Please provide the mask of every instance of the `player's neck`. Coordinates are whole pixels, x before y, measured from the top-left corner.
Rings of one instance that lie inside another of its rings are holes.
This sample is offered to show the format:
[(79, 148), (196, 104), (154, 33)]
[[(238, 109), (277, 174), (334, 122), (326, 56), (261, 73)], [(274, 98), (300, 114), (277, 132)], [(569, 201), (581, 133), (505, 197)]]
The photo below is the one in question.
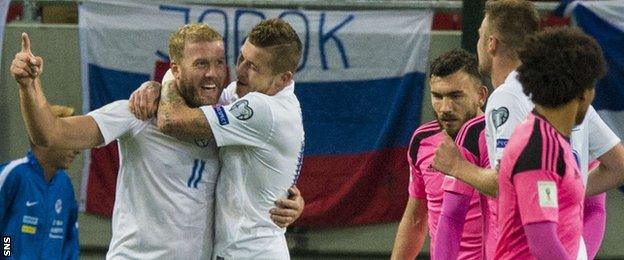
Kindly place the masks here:
[(492, 66), (491, 79), (493, 87), (496, 88), (504, 83), (507, 77), (510, 73), (518, 68), (521, 64), (520, 60), (516, 58), (513, 58), (503, 55), (493, 57), (492, 62)]
[(578, 104), (574, 102), (568, 102), (568, 103), (556, 108), (550, 108), (535, 104), (535, 110), (541, 115), (561, 134), (566, 137), (569, 137), (573, 128), (575, 124), (576, 117), (578, 106)]

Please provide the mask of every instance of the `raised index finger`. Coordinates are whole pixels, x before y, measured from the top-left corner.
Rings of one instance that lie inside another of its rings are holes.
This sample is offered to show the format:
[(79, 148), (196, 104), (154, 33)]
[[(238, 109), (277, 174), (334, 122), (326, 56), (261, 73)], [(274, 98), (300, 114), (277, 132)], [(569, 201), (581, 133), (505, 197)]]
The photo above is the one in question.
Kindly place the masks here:
[(31, 53), (30, 45), (30, 41), (27, 33), (23, 32), (22, 35), (22, 42), (21, 40), (22, 50), (20, 51), (24, 52)]

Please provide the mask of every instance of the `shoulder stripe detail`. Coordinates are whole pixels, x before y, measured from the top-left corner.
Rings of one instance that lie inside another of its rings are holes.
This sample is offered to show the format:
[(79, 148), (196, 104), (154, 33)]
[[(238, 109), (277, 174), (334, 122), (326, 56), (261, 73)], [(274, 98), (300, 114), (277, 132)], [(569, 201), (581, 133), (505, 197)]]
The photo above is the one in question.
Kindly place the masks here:
[(559, 145), (557, 161), (556, 160), (557, 165), (556, 166), (557, 174), (562, 177), (565, 175), (566, 171), (565, 164), (565, 159), (564, 161), (565, 155), (562, 145)]
[(534, 119), (533, 123), (533, 127), (527, 144), (520, 153), (516, 161), (516, 163), (512, 172), (512, 176), (518, 173), (538, 169), (543, 169), (544, 156), (545, 140), (543, 140), (542, 131), (541, 133), (542, 127), (539, 120)]
[(418, 128), (414, 133), (410, 142), (408, 149), (408, 161), (411, 165), (415, 161), (417, 156), (418, 150), (420, 146), (421, 141), (427, 138), (440, 132), (441, 130), (436, 120), (432, 122), (427, 123)]
[(469, 151), (475, 156), (480, 157), (479, 144), (479, 137), (485, 128), (485, 116), (480, 116), (473, 119), (464, 124), (456, 138), (456, 143), (461, 146), (465, 148)]
[(0, 190), (1, 190), (6, 179), (11, 171), (16, 167), (20, 165), (28, 162), (28, 158), (27, 157), (23, 157), (23, 158), (12, 161), (0, 172)]
[(426, 132), (440, 130), (440, 127), (437, 121), (431, 121), (433, 122), (429, 122), (422, 125), (415, 130), (413, 135), (417, 135), (423, 132)]

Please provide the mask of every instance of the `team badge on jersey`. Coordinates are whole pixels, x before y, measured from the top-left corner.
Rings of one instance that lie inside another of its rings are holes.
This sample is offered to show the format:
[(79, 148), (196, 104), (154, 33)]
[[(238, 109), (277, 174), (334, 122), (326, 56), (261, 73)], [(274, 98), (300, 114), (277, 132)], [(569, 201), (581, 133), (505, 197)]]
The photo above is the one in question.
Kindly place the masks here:
[(233, 104), (229, 111), (238, 119), (241, 120), (246, 120), (250, 119), (253, 115), (253, 110), (249, 105), (247, 100), (240, 100)]
[(60, 213), (62, 209), (62, 201), (61, 199), (57, 199), (56, 203), (55, 204), (55, 210), (57, 214), (61, 214)]
[(558, 208), (558, 196), (557, 189), (556, 185), (554, 181), (537, 181), (538, 188), (538, 192), (539, 202), (540, 207), (547, 208), (545, 207), (552, 208)]
[(494, 109), (492, 112), (492, 121), (494, 124), (496, 128), (497, 128), (503, 125), (507, 120), (509, 116), (509, 110), (505, 107), (501, 107), (497, 109)]
[(209, 144), (209, 140), (207, 139), (195, 139), (195, 141), (196, 145), (197, 145), (202, 148), (204, 148), (208, 146)]

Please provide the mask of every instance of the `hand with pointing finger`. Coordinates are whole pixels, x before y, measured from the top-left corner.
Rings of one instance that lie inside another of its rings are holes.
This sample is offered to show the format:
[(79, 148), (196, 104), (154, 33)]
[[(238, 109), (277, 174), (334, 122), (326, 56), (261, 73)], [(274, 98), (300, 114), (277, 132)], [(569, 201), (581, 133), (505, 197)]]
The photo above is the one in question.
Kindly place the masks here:
[(21, 51), (16, 54), (14, 59), (11, 64), (10, 71), (13, 76), (20, 85), (22, 87), (27, 87), (32, 85), (34, 79), (35, 79), (41, 75), (43, 68), (43, 58), (33, 55), (31, 48), (30, 40), (27, 33), (22, 33), (21, 40)]

